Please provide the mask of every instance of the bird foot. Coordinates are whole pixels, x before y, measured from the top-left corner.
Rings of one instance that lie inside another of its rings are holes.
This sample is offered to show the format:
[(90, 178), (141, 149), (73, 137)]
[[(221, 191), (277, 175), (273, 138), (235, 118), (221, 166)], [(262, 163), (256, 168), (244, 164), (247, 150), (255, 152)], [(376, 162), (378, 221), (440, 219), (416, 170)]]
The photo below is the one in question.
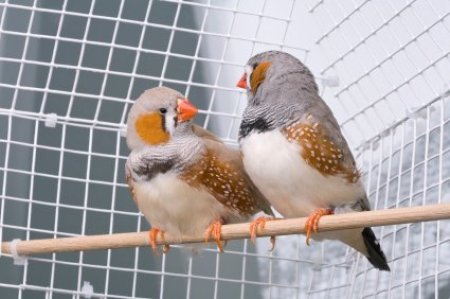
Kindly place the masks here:
[[(155, 227), (149, 230), (149, 243), (153, 251), (156, 255), (160, 255), (159, 254), (157, 246), (157, 242), (158, 234), (159, 234), (162, 241), (166, 241), (165, 240), (164, 236), (165, 234), (164, 230), (160, 230), (162, 229)], [(166, 245), (163, 245), (163, 253), (165, 254), (170, 251), (170, 247), (168, 244), (164, 244)]]
[[(257, 235), (258, 229), (264, 229), (266, 222), (269, 221), (276, 220), (276, 218), (272, 217), (271, 217), (262, 216), (257, 218), (250, 223), (250, 234), (252, 243), (255, 244), (256, 242)], [(270, 236), (271, 247), (270, 252), (271, 250), (272, 252), (275, 247), (275, 236)]]
[(210, 225), (207, 229), (205, 233), (205, 242), (209, 242), (211, 236), (213, 237), (215, 241), (220, 252), (224, 252), (224, 245), (221, 240), (221, 230), (222, 224), (223, 224), (221, 220), (218, 220)]
[(325, 215), (329, 215), (334, 214), (334, 210), (330, 209), (320, 208), (316, 210), (311, 214), (310, 214), (307, 220), (305, 225), (306, 235), (306, 243), (309, 247), (312, 233), (314, 233), (318, 231), (318, 224), (321, 217)]

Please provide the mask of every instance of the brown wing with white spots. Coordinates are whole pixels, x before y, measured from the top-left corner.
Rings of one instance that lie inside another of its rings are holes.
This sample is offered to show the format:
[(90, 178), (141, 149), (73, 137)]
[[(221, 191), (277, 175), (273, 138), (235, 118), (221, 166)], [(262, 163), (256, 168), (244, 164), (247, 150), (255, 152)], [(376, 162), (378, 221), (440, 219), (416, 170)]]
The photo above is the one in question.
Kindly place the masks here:
[(310, 120), (305, 120), (294, 123), (284, 128), (283, 133), (289, 141), (293, 141), (299, 143), (302, 147), (301, 155), (308, 165), (313, 167), (325, 176), (330, 175), (339, 175), (343, 177), (350, 183), (356, 183), (359, 179), (361, 175), (356, 167), (352, 157), (345, 159), (343, 150), (347, 151), (346, 144), (336, 144), (331, 136), (328, 135), (324, 127), (321, 126), (319, 122), (314, 122)]
[(201, 187), (205, 187), (220, 203), (241, 215), (252, 215), (262, 210), (266, 213), (272, 215), (270, 205), (267, 200), (254, 185), (244, 170), (240, 156), (239, 151), (225, 146), (222, 142), (218, 142), (210, 139), (203, 139), (207, 149), (200, 161), (191, 166), (183, 172), (183, 179), (188, 183), (194, 186)]

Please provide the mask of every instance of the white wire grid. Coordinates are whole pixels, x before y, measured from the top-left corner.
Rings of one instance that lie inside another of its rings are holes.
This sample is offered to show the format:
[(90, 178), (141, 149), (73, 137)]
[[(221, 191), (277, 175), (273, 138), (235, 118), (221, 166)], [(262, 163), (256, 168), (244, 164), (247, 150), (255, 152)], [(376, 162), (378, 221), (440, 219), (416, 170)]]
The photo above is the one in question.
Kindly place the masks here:
[[(1, 240), (42, 238), (145, 230), (147, 226), (130, 200), (123, 176), (123, 166), (128, 153), (122, 132), (129, 105), (144, 89), (163, 84), (181, 90), (201, 109), (198, 122), (216, 133), (228, 143), (235, 144), (240, 115), (245, 104), (245, 98), (234, 86), (248, 56), (267, 49), (281, 49), (292, 53), (309, 65), (323, 84), (322, 94), (336, 114), (365, 174), (367, 192), (375, 209), (420, 205), (450, 200), (450, 167), (449, 26), (450, 3), (443, 1), (305, 1), (212, 1), (208, 2), (71, 0), (41, 1), (0, 1), (0, 136)], [(268, 245), (262, 241), (256, 249), (246, 242), (230, 242), (224, 255), (205, 248), (199, 256), (191, 256), (177, 246), (167, 256), (153, 257), (148, 248), (65, 254), (54, 254), (28, 258), (26, 266), (15, 266), (9, 257), (0, 257), (0, 293), (2, 298), (70, 298), (83, 296), (83, 281), (93, 284), (95, 298), (323, 298), (331, 296), (341, 298), (444, 298), (450, 296), (450, 244), (447, 222), (432, 222), (424, 224), (391, 226), (375, 229), (391, 264), (392, 273), (381, 273), (371, 268), (364, 259), (338, 244), (327, 242), (306, 247), (302, 236), (279, 238), (277, 249), (271, 255), (265, 251)], [(340, 86), (326, 89), (327, 78), (339, 76)]]

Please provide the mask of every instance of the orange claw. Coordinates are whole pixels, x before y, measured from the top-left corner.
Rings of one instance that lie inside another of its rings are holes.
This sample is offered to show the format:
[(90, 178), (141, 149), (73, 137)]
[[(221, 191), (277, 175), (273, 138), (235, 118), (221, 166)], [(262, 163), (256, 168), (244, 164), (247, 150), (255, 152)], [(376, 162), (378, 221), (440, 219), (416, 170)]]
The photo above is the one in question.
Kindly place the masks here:
[(321, 217), (325, 215), (329, 215), (334, 214), (334, 210), (330, 209), (320, 208), (316, 210), (308, 217), (308, 218), (305, 225), (306, 235), (306, 242), (309, 247), (310, 243), (311, 234), (317, 232), (318, 228), (318, 224)]
[[(165, 241), (164, 236), (165, 232), (159, 228), (155, 227), (149, 230), (149, 243), (154, 253), (157, 255), (159, 254), (157, 248), (157, 237), (159, 233), (161, 237), (161, 240)], [(170, 246), (166, 244), (163, 247), (163, 252), (164, 254), (168, 252), (170, 248)]]
[[(272, 217), (261, 216), (253, 220), (250, 224), (250, 234), (252, 243), (255, 244), (256, 242), (257, 235), (258, 229), (264, 229), (266, 222), (269, 221), (276, 220), (274, 219), (276, 218)], [(270, 251), (274, 251), (273, 250), (275, 246), (275, 236), (270, 236), (271, 247)]]
[(222, 224), (223, 224), (221, 220), (218, 220), (210, 225), (206, 231), (205, 234), (205, 242), (209, 242), (209, 241), (212, 235), (213, 236), (218, 248), (220, 252), (223, 252), (224, 251), (223, 246), (223, 244), (221, 240), (221, 228)]

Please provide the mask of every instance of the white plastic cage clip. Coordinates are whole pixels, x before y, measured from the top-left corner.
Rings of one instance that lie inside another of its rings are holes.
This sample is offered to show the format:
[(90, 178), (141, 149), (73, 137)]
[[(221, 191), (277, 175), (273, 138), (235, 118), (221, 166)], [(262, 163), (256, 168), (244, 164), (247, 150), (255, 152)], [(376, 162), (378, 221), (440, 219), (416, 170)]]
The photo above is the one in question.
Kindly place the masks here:
[(20, 256), (17, 251), (17, 243), (21, 241), (20, 239), (15, 239), (11, 241), (10, 246), (11, 256), (13, 257), (13, 261), (14, 265), (26, 265), (27, 261), (27, 260), (24, 256)]
[(335, 87), (339, 86), (340, 82), (339, 77), (336, 75), (332, 75), (328, 76), (317, 76), (317, 77), (321, 82), (324, 87)]
[(50, 114), (46, 114), (45, 119), (45, 126), (48, 127), (55, 128), (57, 123), (58, 115), (55, 113), (48, 113)]
[[(418, 107), (414, 107), (407, 109), (407, 114), (408, 118), (418, 120), (426, 120), (427, 118), (427, 109), (422, 109), (419, 105)], [(436, 109), (432, 106), (428, 108), (430, 112), (434, 112)]]
[(85, 298), (89, 298), (88, 299), (92, 297), (94, 292), (94, 288), (93, 287), (90, 283), (89, 281), (84, 281), (80, 293), (81, 291), (81, 295)]
[(127, 135), (127, 125), (124, 125), (120, 127), (120, 136), (125, 138)]

